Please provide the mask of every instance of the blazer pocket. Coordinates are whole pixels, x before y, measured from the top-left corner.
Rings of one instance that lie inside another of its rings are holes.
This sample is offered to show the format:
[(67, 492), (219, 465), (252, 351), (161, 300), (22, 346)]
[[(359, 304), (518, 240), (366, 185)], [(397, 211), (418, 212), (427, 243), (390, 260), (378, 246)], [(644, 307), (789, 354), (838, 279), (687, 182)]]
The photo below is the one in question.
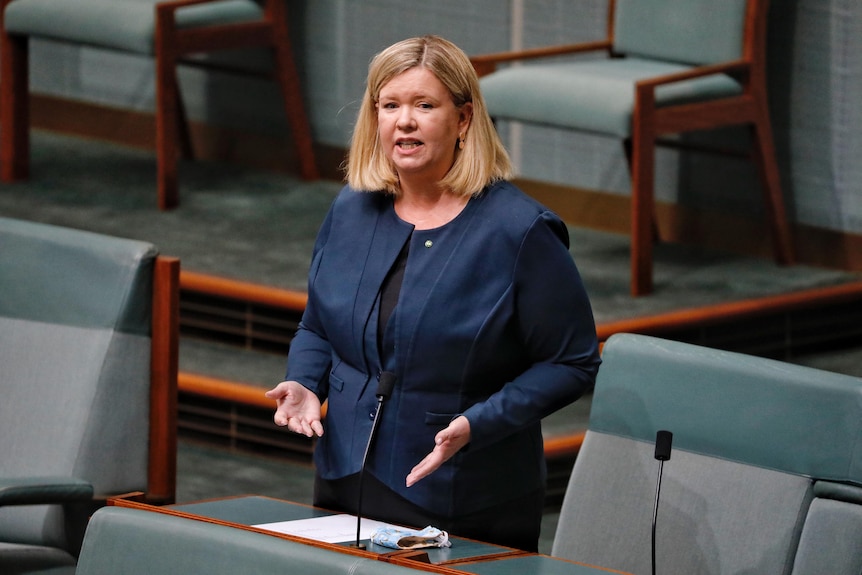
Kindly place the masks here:
[(330, 384), (330, 389), (339, 392), (341, 392), (344, 386), (344, 380), (335, 375), (334, 372), (330, 372), (329, 380)]

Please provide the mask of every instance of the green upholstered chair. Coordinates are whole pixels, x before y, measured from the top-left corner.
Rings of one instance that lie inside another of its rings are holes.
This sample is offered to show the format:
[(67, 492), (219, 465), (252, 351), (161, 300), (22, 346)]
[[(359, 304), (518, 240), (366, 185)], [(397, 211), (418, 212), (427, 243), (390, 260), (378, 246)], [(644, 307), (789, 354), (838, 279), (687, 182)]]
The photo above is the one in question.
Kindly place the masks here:
[(339, 552), (270, 535), (158, 512), (120, 507), (105, 507), (94, 514), (88, 527), (76, 575), (149, 575), (160, 574), (183, 575), (233, 575), (241, 573), (263, 574), (268, 573), (331, 575), (405, 575), (422, 572), (358, 554), (347, 549)]
[(318, 177), (311, 137), (289, 35), (285, 0), (62, 0), (0, 0), (0, 63), (3, 67), (0, 87), (0, 176), (6, 182), (27, 178), (29, 173), (28, 38), (43, 38), (154, 57), (156, 69), (156, 134), (158, 202), (159, 209), (171, 209), (179, 203), (177, 173), (178, 143), (187, 158), (192, 155), (176, 72), (177, 64), (186, 56), (240, 48), (265, 47), (272, 49), (275, 59), (275, 75), (284, 95), (285, 111), (291, 126), (303, 177), (310, 179)]
[(172, 502), (176, 492), (176, 416), (178, 260), (159, 256), (151, 244), (0, 217), (0, 481), (0, 574), (30, 573), (55, 568), (72, 574), (88, 515), (109, 496), (136, 493), (153, 503)]
[(655, 432), (665, 429), (674, 433), (672, 457), (664, 463), (656, 533), (656, 572), (712, 574), (742, 573), (858, 575), (862, 556), (862, 379), (767, 359), (633, 334), (617, 334), (607, 340), (591, 407), (589, 426), (569, 482), (551, 554), (639, 575), (651, 573), (651, 525), (659, 462), (654, 459)]
[[(756, 162), (759, 167), (777, 262), (792, 263), (795, 257), (785, 213), (767, 103), (765, 56), (767, 0), (691, 0), (674, 2), (666, 0), (611, 0), (607, 38), (602, 41), (472, 57), (489, 111), (493, 117), (593, 133), (623, 140), (631, 172), (631, 291), (634, 296), (652, 292), (652, 252), (656, 226), (654, 210), (654, 168), (656, 143), (661, 136), (737, 124), (750, 125)], [(542, 57), (603, 52), (607, 57), (536, 62)], [(521, 61), (523, 65), (497, 68), (498, 64)]]

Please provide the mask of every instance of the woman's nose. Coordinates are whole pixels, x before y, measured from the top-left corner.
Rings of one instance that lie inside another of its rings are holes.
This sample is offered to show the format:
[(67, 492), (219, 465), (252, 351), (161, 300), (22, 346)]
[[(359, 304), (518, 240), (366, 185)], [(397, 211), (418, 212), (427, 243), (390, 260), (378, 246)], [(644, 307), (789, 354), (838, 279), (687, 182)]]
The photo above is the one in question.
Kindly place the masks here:
[(410, 107), (406, 106), (399, 111), (399, 114), (397, 120), (397, 127), (403, 130), (410, 129), (414, 129), (416, 125), (414, 116), (413, 111)]

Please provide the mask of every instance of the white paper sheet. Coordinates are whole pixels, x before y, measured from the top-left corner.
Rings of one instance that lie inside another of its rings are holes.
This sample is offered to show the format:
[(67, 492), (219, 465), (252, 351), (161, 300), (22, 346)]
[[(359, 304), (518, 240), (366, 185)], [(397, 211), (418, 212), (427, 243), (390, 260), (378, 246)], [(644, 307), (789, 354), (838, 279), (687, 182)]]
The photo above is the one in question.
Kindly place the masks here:
[[(306, 538), (318, 541), (332, 543), (352, 542), (356, 540), (357, 516), (345, 514), (332, 515), (307, 519), (278, 522), (254, 525), (253, 527)], [(360, 540), (369, 539), (371, 535), (377, 528), (391, 526), (383, 522), (362, 518), (359, 535)]]

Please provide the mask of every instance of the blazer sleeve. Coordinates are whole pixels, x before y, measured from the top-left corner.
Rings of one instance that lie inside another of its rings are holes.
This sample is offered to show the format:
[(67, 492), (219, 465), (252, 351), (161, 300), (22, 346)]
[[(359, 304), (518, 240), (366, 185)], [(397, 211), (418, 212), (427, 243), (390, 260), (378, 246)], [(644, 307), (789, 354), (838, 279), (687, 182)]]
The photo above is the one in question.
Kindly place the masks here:
[(531, 360), (529, 367), (484, 401), (471, 406), (464, 413), (471, 425), (471, 449), (480, 448), (536, 423), (542, 418), (572, 402), (593, 388), (600, 361), (594, 320), (587, 293), (568, 247), (568, 232), (563, 223), (552, 212), (544, 211), (535, 219), (523, 238), (513, 273), (513, 284), (516, 315), (522, 340)]
[(286, 380), (296, 381), (311, 390), (323, 401), (328, 395), (328, 377), (332, 361), (332, 348), (317, 314), (315, 297), (314, 282), (327, 241), (332, 223), (332, 209), (330, 209), (319, 231), (313, 251), (308, 280), (308, 300), (296, 333), (291, 342), (288, 354)]

